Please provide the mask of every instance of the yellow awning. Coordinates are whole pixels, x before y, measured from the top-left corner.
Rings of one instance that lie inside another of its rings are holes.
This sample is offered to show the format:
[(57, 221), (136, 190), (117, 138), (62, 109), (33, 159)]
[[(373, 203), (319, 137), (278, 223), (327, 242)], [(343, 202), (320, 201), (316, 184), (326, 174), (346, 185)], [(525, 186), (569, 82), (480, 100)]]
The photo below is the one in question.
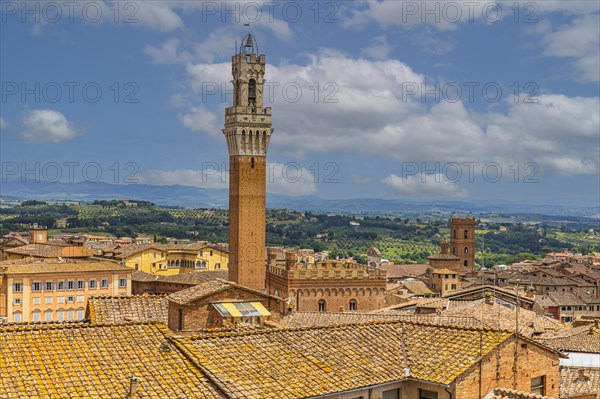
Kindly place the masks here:
[(233, 303), (221, 303), (222, 306), (234, 317), (242, 317), (242, 314), (236, 308)]
[(271, 316), (271, 313), (265, 308), (261, 302), (251, 302), (250, 304), (254, 306), (255, 309), (259, 312), (261, 316)]
[(213, 305), (219, 312), (223, 317), (258, 317), (271, 316), (271, 313), (265, 308), (261, 302), (256, 301), (254, 302), (226, 302), (214, 303)]

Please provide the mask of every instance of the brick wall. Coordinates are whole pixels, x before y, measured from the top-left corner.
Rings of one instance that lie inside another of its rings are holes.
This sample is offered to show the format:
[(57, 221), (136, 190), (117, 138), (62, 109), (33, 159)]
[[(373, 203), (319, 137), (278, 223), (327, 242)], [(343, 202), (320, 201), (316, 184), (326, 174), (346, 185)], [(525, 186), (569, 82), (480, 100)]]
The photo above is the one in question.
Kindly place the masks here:
[(178, 331), (178, 325), (179, 311), (181, 310), (183, 318), (183, 331), (191, 331), (217, 327), (221, 327), (221, 318), (217, 317), (218, 313), (214, 311), (213, 302), (249, 300), (261, 302), (263, 305), (271, 314), (268, 320), (277, 322), (285, 315), (286, 307), (285, 301), (281, 300), (277, 300), (269, 297), (261, 297), (257, 294), (233, 287), (226, 290), (204, 298), (186, 305), (182, 305), (169, 301), (168, 324), (169, 328), (174, 331)]
[(229, 231), (229, 280), (250, 288), (259, 290), (265, 287), (266, 259), (266, 158), (262, 156), (231, 156), (230, 161)]
[(558, 355), (547, 351), (527, 341), (521, 340), (517, 341), (517, 358), (516, 387), (515, 383), (515, 373), (513, 369), (515, 345), (514, 339), (509, 339), (500, 345), (499, 351), (494, 351), (483, 358), (480, 371), (479, 363), (473, 366), (459, 377), (452, 385), (456, 398), (465, 399), (474, 399), (482, 397), (495, 388), (509, 388), (527, 392), (531, 392), (531, 378), (545, 376), (545, 396), (558, 397), (559, 375), (559, 364)]

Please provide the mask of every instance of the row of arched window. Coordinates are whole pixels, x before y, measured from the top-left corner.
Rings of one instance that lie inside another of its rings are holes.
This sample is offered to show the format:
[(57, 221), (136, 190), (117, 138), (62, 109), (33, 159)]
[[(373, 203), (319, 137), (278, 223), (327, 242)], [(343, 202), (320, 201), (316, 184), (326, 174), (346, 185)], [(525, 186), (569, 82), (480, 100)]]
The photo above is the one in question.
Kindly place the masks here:
[[(469, 238), (469, 234), (468, 230), (464, 230), (463, 235), (464, 239), (468, 239)], [(457, 239), (457, 232), (456, 228), (453, 232), (453, 238), (456, 239)]]
[[(327, 304), (325, 300), (322, 299), (318, 301), (318, 311), (321, 312), (326, 312), (327, 310)], [(357, 311), (357, 301), (354, 299), (350, 299), (348, 303), (348, 310), (351, 311)]]
[[(36, 322), (44, 321), (48, 322), (53, 321), (70, 321), (83, 320), (85, 316), (85, 309), (81, 307), (79, 308), (70, 308), (66, 309), (60, 308), (55, 311), (51, 309), (47, 309), (44, 311), (37, 309), (33, 310), (29, 321)], [(13, 312), (13, 318), (14, 322), (21, 322), (27, 320), (23, 320), (23, 312), (18, 310)]]
[[(470, 253), (469, 252), (469, 247), (465, 246), (464, 249), (463, 253), (466, 254)], [(454, 245), (452, 248), (452, 253), (455, 254), (456, 254), (456, 248)]]
[(170, 268), (190, 268), (205, 269), (207, 266), (207, 262), (205, 261), (179, 260), (168, 260), (166, 265)]

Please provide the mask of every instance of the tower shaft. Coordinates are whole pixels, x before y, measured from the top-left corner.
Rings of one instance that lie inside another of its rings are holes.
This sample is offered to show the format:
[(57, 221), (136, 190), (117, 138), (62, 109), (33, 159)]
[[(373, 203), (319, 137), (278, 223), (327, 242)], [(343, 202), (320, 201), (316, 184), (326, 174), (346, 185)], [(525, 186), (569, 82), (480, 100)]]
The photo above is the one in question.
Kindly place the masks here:
[(226, 109), (224, 134), (227, 142), (230, 162), (229, 211), (229, 280), (250, 288), (259, 290), (265, 288), (266, 260), (266, 155), (272, 131), (271, 124), (271, 108), (263, 108), (263, 92), (266, 57), (253, 52), (249, 53), (244, 48), (252, 47), (255, 39), (249, 35), (244, 38), (240, 52), (232, 57), (232, 65), (234, 100), (233, 106)]

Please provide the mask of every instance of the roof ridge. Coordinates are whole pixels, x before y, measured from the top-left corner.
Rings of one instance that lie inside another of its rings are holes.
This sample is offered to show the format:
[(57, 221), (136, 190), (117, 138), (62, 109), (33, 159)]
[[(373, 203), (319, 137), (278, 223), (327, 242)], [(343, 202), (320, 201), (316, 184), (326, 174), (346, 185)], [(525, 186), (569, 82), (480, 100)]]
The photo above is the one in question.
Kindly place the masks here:
[(72, 322), (38, 322), (16, 323), (12, 323), (0, 324), (0, 333), (7, 332), (35, 331), (44, 330), (58, 330), (62, 329), (85, 328), (121, 327), (119, 326), (136, 325), (163, 324), (156, 321), (130, 321), (115, 323), (104, 322), (98, 323), (92, 323), (88, 321), (74, 321)]
[(162, 293), (143, 293), (143, 294), (121, 295), (99, 295), (93, 294), (88, 297), (88, 301), (90, 299), (113, 299), (115, 298), (119, 299), (138, 298), (142, 298), (147, 297), (145, 298), (165, 297), (169, 295), (170, 294)]
[(393, 320), (377, 320), (354, 322), (326, 325), (311, 326), (291, 327), (283, 327), (261, 330), (216, 332), (199, 335), (195, 335), (175, 337), (176, 339), (191, 340), (209, 339), (216, 337), (227, 337), (240, 336), (270, 334), (286, 331), (305, 331), (329, 329), (334, 329), (352, 326), (384, 325), (389, 324), (403, 324), (427, 326), (457, 330), (465, 330), (476, 331), (495, 332), (514, 333), (514, 330), (454, 325), (450, 324), (439, 324), (427, 322), (408, 320), (395, 319)]

